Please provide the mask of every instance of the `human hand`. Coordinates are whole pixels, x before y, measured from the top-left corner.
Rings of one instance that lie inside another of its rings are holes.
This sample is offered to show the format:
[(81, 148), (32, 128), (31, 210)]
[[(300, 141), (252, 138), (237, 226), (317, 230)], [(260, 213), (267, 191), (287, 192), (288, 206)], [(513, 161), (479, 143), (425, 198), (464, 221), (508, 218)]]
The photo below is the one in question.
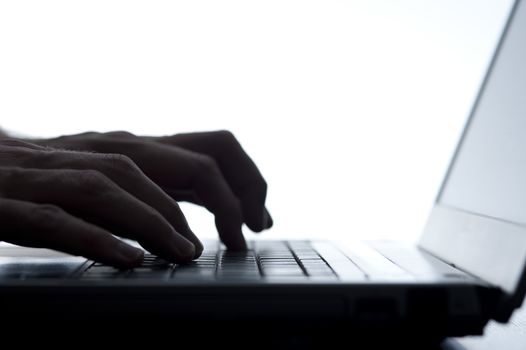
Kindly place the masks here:
[(216, 226), (221, 239), (230, 250), (246, 250), (246, 245), (241, 229), (244, 222), (252, 231), (259, 232), (272, 226), (273, 221), (265, 205), (267, 185), (255, 164), (246, 153), (233, 135), (227, 131), (182, 134), (163, 137), (141, 137), (125, 132), (97, 133), (87, 133), (37, 141), (41, 144), (59, 148), (106, 153), (122, 154), (132, 159), (147, 176), (177, 201), (187, 201), (203, 206), (214, 214)]
[(26, 246), (50, 248), (85, 257), (121, 268), (128, 268), (142, 263), (143, 251), (132, 246), (117, 238), (113, 234), (138, 241), (147, 250), (169, 261), (176, 262), (187, 262), (199, 256), (204, 248), (190, 229), (177, 203), (144, 174), (130, 159), (122, 155), (64, 151), (44, 147), (16, 140), (2, 139), (0, 145), (0, 240)]

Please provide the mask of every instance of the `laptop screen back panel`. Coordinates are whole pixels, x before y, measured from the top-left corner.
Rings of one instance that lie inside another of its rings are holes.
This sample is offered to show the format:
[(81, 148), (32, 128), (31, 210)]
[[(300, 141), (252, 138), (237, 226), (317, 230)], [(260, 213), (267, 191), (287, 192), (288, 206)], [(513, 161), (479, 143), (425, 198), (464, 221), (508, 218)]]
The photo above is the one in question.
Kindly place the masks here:
[(472, 112), (462, 138), (420, 242), (420, 246), (447, 261), (501, 288), (513, 301), (509, 308), (517, 307), (524, 298), (526, 254), (526, 47), (525, 43), (526, 25), (526, 3), (517, 0)]

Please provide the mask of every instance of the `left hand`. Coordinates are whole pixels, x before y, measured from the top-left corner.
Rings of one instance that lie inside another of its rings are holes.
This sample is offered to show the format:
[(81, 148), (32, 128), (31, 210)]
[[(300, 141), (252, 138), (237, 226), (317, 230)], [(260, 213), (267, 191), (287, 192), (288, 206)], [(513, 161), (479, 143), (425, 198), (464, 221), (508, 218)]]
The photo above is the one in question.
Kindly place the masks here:
[(273, 221), (265, 205), (267, 185), (255, 164), (245, 152), (232, 133), (225, 131), (215, 131), (172, 135), (165, 137), (141, 137), (125, 132), (95, 133), (93, 132), (50, 139), (33, 141), (46, 146), (76, 150), (123, 154), (132, 159), (142, 170), (147, 175), (177, 201), (187, 201), (203, 206), (214, 214), (216, 226), (221, 239), (230, 250), (246, 250), (246, 244), (241, 228), (244, 222), (252, 231), (259, 232), (272, 226)]

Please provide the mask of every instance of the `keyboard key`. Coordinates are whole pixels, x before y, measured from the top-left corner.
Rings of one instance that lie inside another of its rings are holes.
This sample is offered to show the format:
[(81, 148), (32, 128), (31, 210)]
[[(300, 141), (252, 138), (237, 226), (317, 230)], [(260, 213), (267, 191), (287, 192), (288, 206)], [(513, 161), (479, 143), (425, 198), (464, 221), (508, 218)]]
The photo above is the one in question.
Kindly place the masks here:
[(276, 269), (274, 270), (264, 270), (264, 275), (267, 276), (271, 277), (282, 276), (305, 276), (305, 275), (302, 270), (292, 270), (280, 269)]
[(291, 266), (275, 266), (263, 267), (262, 270), (264, 274), (264, 275), (268, 276), (285, 275), (304, 275), (303, 271), (299, 265), (293, 266), (289, 265)]
[(260, 265), (262, 268), (269, 267), (278, 267), (282, 266), (287, 267), (293, 266), (291, 267), (300, 267), (300, 266), (297, 262), (291, 261), (293, 262), (261, 262)]
[(196, 269), (192, 270), (174, 270), (174, 271), (171, 277), (174, 279), (183, 278), (214, 278), (216, 274), (216, 273), (215, 269)]
[(151, 269), (149, 270), (133, 270), (128, 273), (125, 277), (127, 279), (161, 279), (159, 280), (167, 279), (169, 278), (171, 274), (171, 270), (167, 269), (161, 270)]
[(104, 279), (121, 278), (125, 278), (126, 274), (126, 272), (122, 272), (108, 273), (102, 273), (91, 271), (87, 271), (80, 277), (83, 279)]
[(207, 249), (200, 258), (187, 264), (172, 264), (147, 253), (140, 267), (127, 271), (122, 271), (98, 263), (93, 265), (84, 275), (87, 279), (98, 278), (163, 279), (169, 278), (182, 279), (252, 279), (266, 278), (270, 281), (274, 279), (282, 281), (288, 280), (315, 278), (338, 278), (333, 270), (307, 242), (293, 242), (289, 245), (283, 242), (257, 242), (248, 245), (253, 249), (245, 252), (231, 252), (223, 249), (218, 251)]

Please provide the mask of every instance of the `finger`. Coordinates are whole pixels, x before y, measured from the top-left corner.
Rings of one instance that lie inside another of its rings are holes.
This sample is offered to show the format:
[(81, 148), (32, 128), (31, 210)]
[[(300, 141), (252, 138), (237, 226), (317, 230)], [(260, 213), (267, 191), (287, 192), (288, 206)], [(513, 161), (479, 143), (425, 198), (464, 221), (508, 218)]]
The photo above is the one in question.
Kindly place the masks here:
[(205, 156), (180, 148), (140, 139), (98, 137), (96, 141), (91, 139), (91, 149), (97, 151), (106, 151), (111, 148), (112, 152), (125, 154), (134, 160), (150, 179), (163, 188), (176, 188), (187, 193), (195, 193), (199, 202), (215, 215), (216, 226), (223, 242), (231, 249), (246, 249), (246, 244), (241, 231), (242, 215), (238, 199), (233, 193), (214, 160), (210, 157)]
[(170, 261), (179, 262), (186, 262), (192, 259), (195, 253), (193, 244), (174, 230), (164, 217), (151, 207), (137, 199), (116, 185), (108, 178), (98, 171), (90, 170), (53, 170), (10, 168), (3, 168), (0, 175), (2, 187), (0, 193), (3, 197), (39, 203), (48, 203), (58, 205), (74, 215), (96, 224), (118, 235), (136, 240), (149, 251)]
[(215, 215), (215, 221), (218, 232), (223, 243), (231, 250), (247, 250), (246, 242), (242, 233), (242, 211), (238, 200), (225, 180), (215, 161), (209, 157), (201, 156), (195, 159), (199, 165), (195, 168), (195, 173), (192, 177), (192, 187), (196, 195), (206, 208)]
[[(187, 194), (192, 193), (192, 197), (186, 197), (200, 204), (214, 214), (216, 227), (223, 243), (231, 250), (247, 250), (246, 242), (242, 234), (243, 214), (239, 200), (233, 192), (219, 168), (217, 163), (213, 158), (190, 151), (161, 144), (151, 143), (143, 147), (144, 152), (158, 160), (154, 165), (148, 158), (137, 156), (142, 165), (163, 188), (170, 188), (175, 184), (179, 184), (178, 188)], [(167, 164), (161, 169), (158, 164)]]
[(136, 166), (132, 160), (125, 156), (117, 154), (103, 154), (57, 150), (30, 144), (12, 139), (7, 148), (0, 143), (0, 150), (4, 150), (6, 156), (0, 158), (0, 166), (20, 166), (44, 169), (78, 169), (86, 170), (91, 169), (100, 171), (125, 190), (143, 202), (151, 206), (164, 216), (176, 230), (188, 239), (194, 244), (196, 253), (195, 258), (199, 257), (203, 249), (203, 245), (192, 231), (177, 203), (151, 180)]
[(250, 229), (256, 232), (260, 232), (264, 229), (271, 227), (268, 211), (265, 207), (265, 203), (267, 191), (267, 185), (256, 165), (243, 149), (233, 134), (227, 131), (217, 131), (199, 133), (181, 134), (159, 139), (159, 141), (181, 147), (196, 152), (211, 156), (217, 163), (227, 182), (241, 202), (244, 221)]
[(45, 161), (37, 162), (44, 167), (55, 168), (66, 168), (82, 170), (86, 170), (91, 169), (96, 170), (104, 174), (120, 187), (141, 201), (156, 209), (173, 227), (179, 233), (192, 242), (195, 247), (195, 258), (199, 257), (203, 250), (203, 245), (190, 228), (184, 215), (176, 201), (166, 193), (143, 173), (137, 165), (129, 158), (120, 154), (104, 154), (81, 152), (56, 151), (47, 154)]
[(174, 189), (166, 187), (163, 187), (163, 191), (165, 192), (171, 197), (177, 201), (180, 202), (182, 201), (192, 203), (199, 206), (204, 206), (200, 199), (198, 198), (192, 190), (182, 190)]
[(56, 206), (35, 204), (23, 201), (8, 199), (0, 199), (0, 224), (2, 228), (0, 235), (0, 240), (15, 244), (34, 247), (54, 249), (75, 255), (79, 255), (84, 257), (120, 268), (131, 268), (140, 264), (143, 257), (143, 251), (133, 247), (116, 238), (103, 229), (74, 217)]

